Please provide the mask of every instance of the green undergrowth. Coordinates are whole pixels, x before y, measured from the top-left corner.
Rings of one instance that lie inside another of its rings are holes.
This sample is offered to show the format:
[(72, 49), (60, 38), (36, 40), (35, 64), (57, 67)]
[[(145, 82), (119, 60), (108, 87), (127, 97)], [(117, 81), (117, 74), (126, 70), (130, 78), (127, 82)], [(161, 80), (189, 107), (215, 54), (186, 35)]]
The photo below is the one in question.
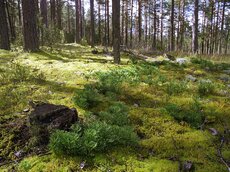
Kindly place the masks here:
[[(93, 55), (90, 47), (73, 44), (66, 44), (49, 48), (43, 47), (41, 52), (37, 53), (7, 52), (0, 52), (0, 94), (1, 98), (0, 107), (1, 136), (0, 147), (0, 157), (9, 160), (15, 160), (15, 152), (25, 148), (29, 149), (27, 145), (18, 144), (15, 139), (18, 134), (18, 128), (10, 124), (27, 118), (27, 113), (22, 111), (28, 107), (28, 100), (38, 100), (77, 108), (81, 123), (73, 125), (69, 131), (57, 131), (52, 134), (49, 146), (51, 154), (39, 156), (34, 155), (23, 159), (18, 165), (11, 165), (0, 167), (0, 171), (14, 167), (19, 171), (81, 171), (81, 162), (85, 164), (83, 171), (142, 171), (171, 172), (178, 171), (180, 163), (191, 161), (198, 172), (227, 171), (226, 167), (222, 163), (217, 154), (217, 150), (220, 143), (220, 138), (229, 128), (230, 119), (229, 82), (226, 78), (230, 76), (225, 72), (230, 68), (228, 63), (216, 63), (198, 58), (192, 58), (190, 63), (182, 65), (164, 61), (151, 63), (136, 60), (126, 54), (122, 54), (122, 65), (117, 66), (112, 63), (112, 57), (101, 53)], [(229, 144), (224, 144), (222, 150), (223, 157), (229, 160)], [(219, 135), (213, 136), (210, 128), (217, 130)], [(188, 80), (188, 75), (195, 77), (196, 81)], [(219, 77), (225, 75), (224, 79)]]

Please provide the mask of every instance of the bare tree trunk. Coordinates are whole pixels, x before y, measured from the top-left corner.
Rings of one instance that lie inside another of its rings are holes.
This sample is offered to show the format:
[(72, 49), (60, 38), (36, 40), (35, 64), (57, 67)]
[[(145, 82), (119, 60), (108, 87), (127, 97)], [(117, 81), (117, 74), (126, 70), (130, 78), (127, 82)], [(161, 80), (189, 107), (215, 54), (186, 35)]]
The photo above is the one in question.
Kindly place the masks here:
[(17, 1), (18, 5), (17, 3), (18, 7), (17, 6), (18, 11), (18, 16), (19, 22), (19, 26), (22, 26), (22, 22), (21, 11), (21, 0), (19, 0)]
[(124, 12), (124, 8), (125, 0), (122, 0), (122, 6), (121, 19), (122, 17), (121, 26), (121, 44), (124, 44), (124, 27), (125, 19)]
[(161, 0), (160, 7), (160, 28), (161, 26), (160, 31), (161, 31), (160, 34), (161, 48), (162, 50), (163, 48), (163, 0)]
[(101, 42), (101, 5), (98, 1), (98, 33), (99, 41), (99, 45)]
[(128, 0), (126, 0), (125, 9), (125, 44), (127, 47), (128, 43)]
[(194, 11), (194, 17), (195, 17), (194, 21), (193, 36), (192, 44), (193, 46), (193, 53), (196, 54), (198, 53), (198, 14), (199, 10), (198, 7), (199, 3), (198, 1), (200, 0), (195, 0), (194, 3), (195, 10)]
[(75, 23), (76, 29), (76, 34), (75, 35), (76, 43), (80, 43), (80, 17), (79, 13), (80, 15), (79, 9), (80, 11), (79, 5), (80, 7), (79, 0), (75, 0), (75, 4), (76, 16), (76, 25)]
[(91, 42), (90, 43), (92, 48), (94, 48), (95, 40), (95, 29), (94, 25), (95, 27), (94, 20), (94, 0), (90, 0), (90, 15), (91, 21), (90, 19), (91, 23)]
[(47, 7), (47, 0), (41, 0), (40, 3), (40, 8), (42, 20), (42, 23), (47, 29), (48, 25), (48, 21), (47, 14), (48, 16)]
[(22, 0), (23, 19), (23, 24), (24, 46), (24, 50), (29, 51), (35, 51), (39, 50), (39, 46), (38, 35), (37, 26), (36, 9), (36, 5), (35, 0)]
[(56, 1), (54, 0), (50, 0), (50, 10), (51, 16), (50, 14), (51, 18), (51, 23), (52, 25), (56, 25)]
[(132, 48), (133, 40), (133, 1), (135, 0), (131, 0), (131, 10), (130, 23), (130, 48)]
[(153, 29), (154, 29), (153, 36), (153, 41), (152, 48), (155, 49), (156, 49), (156, 28), (157, 30), (156, 25), (156, 21), (157, 23), (156, 19), (157, 21), (156, 10), (156, 0), (153, 0), (153, 9), (154, 13), (153, 11), (154, 18), (154, 22)]
[(108, 38), (107, 42), (108, 40), (108, 45), (110, 45), (110, 17), (109, 13), (110, 9), (109, 11), (109, 5), (110, 1), (108, 0), (107, 1), (107, 40)]
[(222, 45), (224, 38), (223, 27), (224, 29), (224, 21), (225, 15), (226, 1), (228, 0), (224, 0), (223, 5), (222, 16), (221, 27), (220, 38), (218, 50), (218, 54), (221, 54), (222, 52)]
[(138, 37), (139, 42), (141, 42), (142, 32), (142, 15), (141, 17), (142, 13), (142, 0), (138, 0), (138, 34), (139, 32)]
[(4, 0), (0, 0), (0, 27), (1, 25), (0, 30), (0, 39), (1, 37), (0, 44), (1, 42), (0, 46), (0, 49), (10, 50), (9, 32), (8, 24), (7, 22), (6, 7), (6, 1)]
[(113, 34), (113, 47), (114, 59), (114, 63), (119, 64), (120, 62), (120, 0), (112, 0), (112, 18)]
[(181, 50), (180, 49), (179, 46), (180, 48), (179, 44), (180, 36), (180, 30), (181, 16), (181, 0), (179, 0), (179, 5), (178, 9), (179, 7), (178, 15), (177, 28), (177, 32), (176, 47), (177, 51)]
[(171, 0), (172, 4), (171, 5), (171, 38), (170, 47), (170, 51), (174, 51), (175, 47), (174, 42), (174, 0)]
[(61, 0), (57, 0), (57, 26), (59, 30), (62, 30), (62, 1)]

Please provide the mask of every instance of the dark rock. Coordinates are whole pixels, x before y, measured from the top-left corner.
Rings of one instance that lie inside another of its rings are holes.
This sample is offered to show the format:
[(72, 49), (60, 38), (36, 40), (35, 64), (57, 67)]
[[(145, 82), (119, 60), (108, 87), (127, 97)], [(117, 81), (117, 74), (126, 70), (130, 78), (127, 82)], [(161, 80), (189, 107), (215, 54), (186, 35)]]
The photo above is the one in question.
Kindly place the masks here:
[(98, 54), (99, 53), (98, 50), (92, 50), (92, 52), (91, 50), (92, 54)]
[(186, 172), (192, 172), (194, 170), (193, 163), (190, 161), (185, 161), (183, 165), (183, 170), (181, 171)]
[(230, 77), (227, 75), (222, 75), (218, 78), (224, 82), (226, 82), (230, 81)]
[(164, 54), (164, 57), (167, 58), (172, 61), (175, 61), (177, 59), (173, 56), (168, 54)]
[(29, 115), (30, 130), (33, 137), (37, 137), (39, 141), (41, 139), (42, 144), (48, 143), (48, 140), (50, 133), (56, 129), (67, 130), (71, 127), (70, 126), (78, 120), (78, 115), (76, 109), (71, 109), (63, 105), (57, 105), (45, 103), (37, 103), (39, 104), (32, 103), (33, 110)]
[(223, 70), (223, 73), (230, 75), (230, 69), (226, 70)]

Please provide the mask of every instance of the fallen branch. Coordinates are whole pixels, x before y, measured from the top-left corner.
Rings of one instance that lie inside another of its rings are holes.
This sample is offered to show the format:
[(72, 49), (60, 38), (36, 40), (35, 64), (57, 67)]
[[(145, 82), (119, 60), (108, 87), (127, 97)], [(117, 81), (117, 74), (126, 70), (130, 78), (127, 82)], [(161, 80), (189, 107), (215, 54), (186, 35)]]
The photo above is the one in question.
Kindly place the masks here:
[(227, 168), (229, 172), (230, 172), (230, 167), (229, 163), (225, 160), (222, 154), (222, 149), (225, 142), (225, 138), (223, 136), (221, 139), (221, 143), (217, 150), (218, 154), (219, 157), (221, 161)]
[(133, 50), (133, 51), (129, 49), (124, 49), (123, 52), (127, 53), (134, 56), (136, 58), (141, 60), (145, 60), (149, 58), (151, 58), (151, 57), (141, 54), (136, 51)]

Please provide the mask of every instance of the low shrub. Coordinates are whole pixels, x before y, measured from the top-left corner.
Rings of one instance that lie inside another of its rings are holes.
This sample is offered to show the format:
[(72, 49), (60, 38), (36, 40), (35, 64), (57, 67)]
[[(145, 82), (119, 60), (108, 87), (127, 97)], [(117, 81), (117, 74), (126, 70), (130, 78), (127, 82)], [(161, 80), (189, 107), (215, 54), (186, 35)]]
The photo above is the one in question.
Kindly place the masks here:
[(98, 91), (103, 94), (105, 94), (109, 92), (118, 93), (122, 92), (121, 91), (121, 87), (124, 82), (129, 83), (133, 83), (138, 80), (137, 75), (135, 70), (131, 69), (119, 69), (115, 70), (111, 70), (107, 72), (100, 72), (96, 73), (97, 79), (98, 77), (98, 82), (96, 83)]
[(71, 130), (70, 132), (58, 130), (51, 135), (49, 147), (56, 155), (64, 155), (77, 156), (75, 155), (89, 156), (96, 152), (103, 151), (107, 150), (115, 146), (132, 146), (136, 145), (138, 141), (138, 137), (130, 126), (125, 126), (121, 127), (116, 125), (110, 125), (103, 122), (93, 122), (82, 128), (78, 126), (77, 129)]
[(98, 105), (101, 101), (101, 96), (98, 92), (97, 89), (95, 89), (93, 85), (86, 85), (85, 84), (84, 89), (78, 89), (75, 93), (75, 95), (73, 99), (75, 104), (80, 107), (82, 108), (86, 108), (87, 109), (92, 108)]
[(35, 70), (33, 71), (31, 68), (24, 66), (17, 62), (11, 62), (10, 64), (5, 67), (1, 69), (0, 70), (1, 71), (0, 76), (1, 85), (8, 84), (13, 82), (14, 83), (26, 82), (30, 81), (31, 82), (36, 81), (40, 82), (45, 80), (45, 77), (43, 73), (39, 73), (39, 72)]
[(200, 65), (201, 68), (205, 69), (205, 68), (211, 71), (217, 71), (226, 70), (230, 68), (230, 65), (226, 63), (221, 63), (217, 64), (212, 62), (212, 61), (200, 58), (192, 58), (191, 61), (193, 64), (197, 64)]
[(214, 84), (210, 81), (211, 82), (205, 81), (200, 81), (198, 85), (198, 92), (200, 96), (206, 96), (214, 93), (215, 91), (215, 84)]
[(185, 90), (186, 92), (187, 87), (187, 83), (185, 82), (175, 81), (171, 81), (167, 83), (166, 86), (166, 90), (167, 94), (172, 95), (177, 95), (184, 92)]
[(175, 119), (180, 122), (183, 121), (187, 122), (188, 123), (193, 127), (198, 128), (200, 127), (202, 123), (204, 118), (204, 114), (202, 112), (202, 108), (200, 104), (197, 100), (194, 100), (194, 101), (190, 106), (186, 108), (179, 106), (175, 104), (168, 104), (165, 108), (169, 115), (173, 116), (174, 118)]
[(128, 107), (126, 107), (123, 103), (119, 102), (118, 103), (114, 103), (113, 105), (109, 107), (107, 111), (104, 111), (99, 113), (99, 117), (107, 123), (112, 125), (116, 125), (121, 126), (127, 125), (129, 124), (128, 113)]

